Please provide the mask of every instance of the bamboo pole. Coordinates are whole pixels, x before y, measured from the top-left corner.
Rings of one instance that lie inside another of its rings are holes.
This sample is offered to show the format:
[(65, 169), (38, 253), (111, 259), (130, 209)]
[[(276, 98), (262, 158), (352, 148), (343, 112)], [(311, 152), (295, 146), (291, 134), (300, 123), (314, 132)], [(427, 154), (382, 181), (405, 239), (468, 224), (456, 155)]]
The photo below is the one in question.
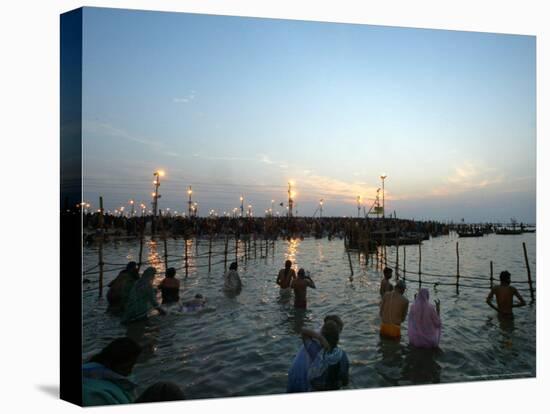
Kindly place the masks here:
[(421, 247), (421, 242), (419, 239), (419, 254), (418, 267), (419, 285), (420, 287), (422, 282), (421, 276), (422, 278), (421, 267), (422, 260)]
[(164, 255), (165, 273), (168, 268), (168, 256), (167, 241), (165, 233), (163, 238), (164, 250)]
[(456, 242), (456, 260), (457, 258), (456, 265), (456, 290), (457, 296), (459, 293), (459, 285), (460, 273), (459, 266), (460, 262), (459, 255), (459, 242)]
[(396, 271), (395, 272), (396, 276), (396, 280), (399, 280), (399, 242), (397, 239), (396, 250), (396, 260), (395, 267)]
[(347, 252), (348, 260), (350, 268), (351, 274), (350, 276), (353, 276), (354, 274), (351, 258), (351, 256), (348, 248)]
[(101, 196), (99, 197), (100, 209), (99, 221), (100, 235), (100, 242), (98, 251), (99, 267), (99, 297), (102, 297), (103, 287), (104, 270), (103, 253), (104, 231), (104, 218), (103, 197)]
[(184, 257), (185, 267), (185, 276), (187, 279), (188, 275), (189, 267), (188, 246), (188, 238), (186, 237), (184, 238), (185, 244), (185, 253)]
[(227, 270), (227, 264), (228, 246), (228, 238), (227, 234), (225, 238), (224, 255), (224, 271)]
[(212, 234), (210, 234), (209, 243), (209, 248), (208, 265), (208, 272), (211, 272), (211, 264), (212, 246)]
[(527, 272), (529, 288), (530, 289), (531, 303), (535, 302), (535, 298), (532, 281), (530, 268), (528, 258), (525, 241), (521, 244), (523, 245), (523, 249), (525, 261)]
[(403, 248), (403, 279), (406, 280), (406, 245), (404, 245)]
[(140, 242), (138, 268), (138, 273), (140, 269), (142, 264), (143, 247), (144, 241), (144, 230), (142, 226), (140, 237)]
[(493, 261), (490, 261), (490, 287), (493, 288), (494, 281), (493, 272)]

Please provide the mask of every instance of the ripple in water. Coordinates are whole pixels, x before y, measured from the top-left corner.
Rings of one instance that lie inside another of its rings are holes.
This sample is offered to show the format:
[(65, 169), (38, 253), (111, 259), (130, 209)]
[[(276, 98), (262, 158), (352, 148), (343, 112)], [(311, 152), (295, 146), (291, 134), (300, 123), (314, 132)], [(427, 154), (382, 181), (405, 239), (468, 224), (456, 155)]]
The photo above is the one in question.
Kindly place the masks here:
[[(233, 299), (222, 294), (223, 255), (214, 257), (211, 273), (207, 271), (207, 256), (190, 262), (201, 266), (184, 277), (184, 240), (168, 240), (168, 250), (182, 282), (182, 300), (188, 300), (200, 292), (209, 299), (208, 310), (199, 314), (179, 314), (172, 306), (166, 316), (154, 316), (144, 323), (125, 328), (119, 319), (106, 313), (107, 300), (97, 298), (97, 290), (85, 290), (96, 285), (97, 275), (86, 276), (93, 281), (84, 287), (83, 335), (83, 357), (84, 361), (116, 337), (128, 335), (144, 346), (144, 351), (134, 369), (134, 378), (142, 389), (157, 381), (174, 381), (182, 387), (189, 398), (204, 398), (282, 393), (286, 390), (287, 370), (301, 343), (299, 332), (303, 326), (319, 330), (325, 314), (334, 313), (341, 315), (345, 325), (340, 344), (351, 360), (351, 388), (362, 388), (536, 376), (536, 314), (534, 305), (518, 309), (513, 320), (501, 320), (484, 302), (489, 289), (463, 288), (457, 296), (453, 286), (430, 287), (431, 299), (440, 298), (443, 329), (440, 350), (419, 350), (408, 346), (406, 322), (403, 326), (401, 343), (379, 338), (378, 289), (382, 273), (355, 252), (351, 256), (355, 275), (351, 282), (348, 258), (341, 240), (306, 240), (277, 241), (274, 252), (261, 259), (258, 246), (256, 258), (238, 264), (244, 291)], [(483, 277), (487, 280), (460, 281), (467, 284), (489, 286), (489, 260), (494, 261), (495, 279), (502, 269), (511, 271), (513, 283), (527, 279), (521, 243), (525, 241), (530, 257), (532, 274), (535, 280), (535, 234), (517, 236), (486, 236), (482, 238), (457, 239), (453, 236), (438, 237), (422, 244), (422, 270), (428, 273), (453, 275), (456, 271), (455, 241), (459, 241), (461, 274)], [(274, 281), (286, 258), (310, 271), (318, 290), (308, 290), (308, 311), (293, 310), (291, 299), (281, 297)], [(105, 245), (104, 255), (109, 269), (136, 259), (139, 249), (135, 242), (118, 242)], [(164, 271), (162, 243), (149, 242), (144, 250), (160, 272)], [(406, 246), (406, 270), (418, 272), (418, 246)], [(84, 268), (90, 268), (97, 264), (97, 250), (85, 248)], [(190, 252), (207, 253), (208, 243), (199, 243), (198, 248), (190, 242)], [(388, 265), (393, 267), (396, 259), (394, 247), (387, 247)], [(409, 282), (406, 294), (411, 301), (419, 285)], [(517, 284), (528, 303), (529, 295), (525, 284)], [(223, 241), (214, 242), (214, 251), (223, 251)], [(106, 273), (106, 283), (116, 276), (116, 272)], [(422, 281), (438, 281), (435, 277), (423, 276)], [(399, 257), (402, 268), (403, 250), (401, 246)]]

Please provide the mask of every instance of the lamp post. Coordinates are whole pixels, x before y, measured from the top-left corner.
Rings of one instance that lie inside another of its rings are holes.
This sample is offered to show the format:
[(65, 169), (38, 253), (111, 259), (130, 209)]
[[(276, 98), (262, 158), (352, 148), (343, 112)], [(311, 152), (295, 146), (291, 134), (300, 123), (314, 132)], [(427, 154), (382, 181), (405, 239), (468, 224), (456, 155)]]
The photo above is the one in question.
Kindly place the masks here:
[(153, 182), (154, 186), (154, 192), (152, 193), (153, 199), (152, 205), (153, 207), (153, 218), (151, 231), (154, 236), (156, 229), (156, 222), (158, 211), (158, 200), (161, 196), (159, 195), (158, 191), (160, 184), (160, 177), (163, 177), (165, 175), (164, 171), (160, 170), (154, 172), (153, 175), (155, 179)]
[(322, 218), (323, 208), (324, 200), (322, 199), (320, 199), (319, 204), (320, 218)]
[(188, 212), (190, 218), (192, 214), (192, 192), (193, 194), (192, 188), (190, 185), (187, 192), (188, 194)]
[(241, 194), (240, 199), (240, 216), (243, 217), (244, 215), (244, 198)]
[(295, 184), (291, 181), (289, 181), (288, 184), (288, 216), (289, 218), (293, 216), (293, 206), (294, 202), (293, 198), (295, 193), (292, 190), (292, 185)]
[(134, 215), (134, 203), (135, 203), (133, 199), (129, 200), (129, 202), (131, 206), (131, 212), (130, 217), (133, 217)]
[(249, 204), (248, 207), (248, 217), (251, 218), (252, 216), (252, 205)]
[(358, 217), (357, 215), (358, 219), (360, 217), (361, 203), (361, 197), (359, 194), (357, 197), (357, 201)]
[(383, 198), (382, 205), (382, 217), (384, 220), (385, 216), (385, 180), (387, 177), (387, 175), (386, 174), (382, 174), (380, 177), (382, 181), (382, 200)]

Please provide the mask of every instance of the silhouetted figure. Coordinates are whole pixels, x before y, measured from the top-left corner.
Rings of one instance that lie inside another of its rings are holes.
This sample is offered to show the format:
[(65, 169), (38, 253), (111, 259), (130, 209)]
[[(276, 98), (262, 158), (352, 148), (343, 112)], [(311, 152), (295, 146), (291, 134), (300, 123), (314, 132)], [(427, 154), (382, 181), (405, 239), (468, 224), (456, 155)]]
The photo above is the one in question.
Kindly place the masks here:
[(159, 285), (162, 295), (162, 303), (164, 304), (171, 303), (179, 301), (179, 297), (180, 281), (175, 276), (177, 271), (173, 268), (168, 268), (166, 271), (166, 276)]
[[(516, 288), (510, 285), (511, 281), (511, 274), (507, 271), (500, 272), (500, 285), (492, 288), (486, 300), (487, 304), (498, 312), (503, 316), (513, 317), (513, 307), (521, 307), (527, 304)], [(492, 302), (493, 296), (496, 296), (497, 307)], [(514, 295), (519, 301), (519, 303), (514, 304)]]

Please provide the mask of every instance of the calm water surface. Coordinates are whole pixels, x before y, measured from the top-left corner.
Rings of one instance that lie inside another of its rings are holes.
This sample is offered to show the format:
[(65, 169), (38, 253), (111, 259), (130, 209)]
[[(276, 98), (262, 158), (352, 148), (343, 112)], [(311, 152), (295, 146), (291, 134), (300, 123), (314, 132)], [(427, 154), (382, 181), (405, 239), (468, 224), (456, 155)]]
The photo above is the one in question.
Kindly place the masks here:
[[(134, 370), (134, 379), (142, 389), (159, 380), (179, 383), (189, 398), (204, 398), (282, 393), (286, 390), (287, 372), (292, 360), (301, 343), (299, 332), (302, 327), (319, 329), (324, 315), (338, 313), (345, 323), (340, 345), (348, 354), (351, 364), (351, 388), (358, 388), (465, 381), (484, 379), (530, 377), (536, 374), (536, 318), (535, 305), (517, 309), (513, 321), (502, 321), (485, 303), (489, 282), (489, 261), (494, 261), (495, 278), (504, 269), (511, 271), (513, 283), (528, 280), (521, 242), (526, 243), (532, 275), (536, 280), (535, 233), (515, 236), (490, 235), (480, 238), (459, 239), (454, 235), (439, 237), (422, 243), (422, 271), (451, 277), (422, 276), (423, 282), (455, 282), (456, 266), (456, 242), (459, 242), (461, 275), (485, 278), (460, 281), (473, 287), (463, 288), (458, 296), (453, 286), (422, 285), (430, 289), (431, 299), (440, 298), (443, 332), (439, 350), (421, 351), (408, 346), (406, 322), (403, 326), (401, 343), (379, 338), (378, 291), (381, 274), (374, 255), (367, 264), (365, 258), (355, 253), (350, 255), (355, 274), (351, 281), (349, 262), (342, 240), (311, 239), (276, 242), (274, 254), (270, 248), (267, 257), (260, 258), (259, 245), (248, 261), (239, 262), (239, 270), (243, 283), (243, 292), (235, 298), (226, 297), (221, 290), (223, 283), (223, 255), (214, 257), (212, 270), (208, 273), (208, 241), (188, 242), (189, 253), (204, 255), (190, 263), (203, 266), (192, 270), (185, 279), (183, 269), (178, 271), (183, 301), (190, 299), (198, 292), (208, 297), (208, 309), (200, 314), (179, 314), (174, 306), (166, 316), (153, 316), (147, 322), (129, 327), (122, 326), (119, 319), (108, 314), (106, 300), (97, 298), (96, 275), (87, 276), (93, 282), (84, 286), (83, 333), (83, 356), (85, 360), (115, 338), (128, 335), (138, 340), (146, 349)], [(294, 311), (291, 303), (281, 298), (274, 281), (286, 258), (310, 271), (318, 289), (308, 291), (308, 311)], [(138, 258), (139, 244), (133, 240), (106, 244), (104, 251), (105, 262), (119, 265)], [(143, 253), (160, 272), (164, 271), (164, 243), (148, 241)], [(169, 239), (170, 266), (182, 267), (185, 241)], [(418, 246), (406, 246), (406, 270), (418, 272)], [(98, 263), (96, 247), (84, 250), (84, 269), (92, 268)], [(394, 267), (396, 259), (395, 247), (387, 247), (387, 265)], [(419, 283), (409, 281), (406, 296), (412, 301)], [(530, 303), (527, 284), (517, 283), (524, 297)], [(214, 241), (212, 250), (223, 251), (223, 241)], [(106, 283), (116, 276), (116, 272), (106, 273)], [(402, 269), (404, 252), (399, 248), (399, 262)], [(418, 275), (407, 274), (408, 280), (418, 280)], [(234, 259), (234, 250), (228, 257)]]

